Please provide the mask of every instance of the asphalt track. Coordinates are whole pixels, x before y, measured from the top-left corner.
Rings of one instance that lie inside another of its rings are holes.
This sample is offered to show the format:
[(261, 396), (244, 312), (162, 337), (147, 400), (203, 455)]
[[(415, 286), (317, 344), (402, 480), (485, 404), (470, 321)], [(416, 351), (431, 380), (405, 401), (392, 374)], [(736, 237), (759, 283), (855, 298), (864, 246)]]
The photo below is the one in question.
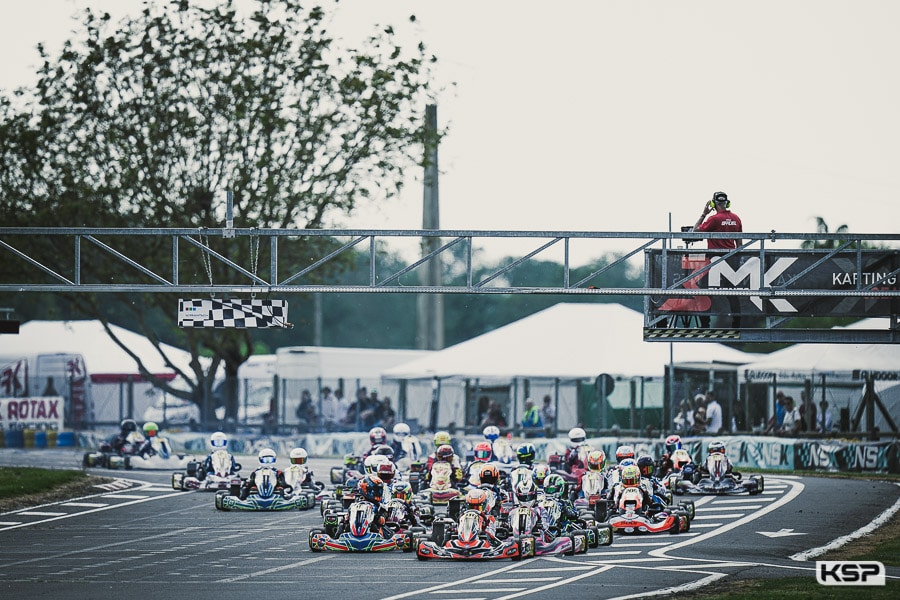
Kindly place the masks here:
[[(815, 587), (815, 558), (822, 548), (867, 530), (900, 508), (900, 486), (891, 482), (767, 475), (765, 490), (760, 496), (695, 497), (696, 517), (689, 533), (615, 537), (612, 546), (590, 550), (587, 555), (482, 562), (422, 561), (399, 551), (380, 554), (315, 554), (308, 549), (307, 533), (322, 523), (318, 510), (281, 513), (217, 512), (211, 493), (174, 491), (170, 486), (170, 471), (114, 472), (99, 470), (95, 473), (129, 479), (84, 498), (0, 514), (0, 589), (4, 598), (76, 599), (177, 598), (228, 600), (255, 598), (350, 598), (354, 600), (416, 598), (443, 600), (572, 598), (577, 599), (643, 598), (701, 586), (725, 578), (806, 576)], [(60, 449), (43, 451), (2, 449), (0, 464), (77, 468), (80, 454)], [(322, 479), (332, 461), (311, 461)], [(900, 569), (888, 567), (888, 579), (900, 579)]]

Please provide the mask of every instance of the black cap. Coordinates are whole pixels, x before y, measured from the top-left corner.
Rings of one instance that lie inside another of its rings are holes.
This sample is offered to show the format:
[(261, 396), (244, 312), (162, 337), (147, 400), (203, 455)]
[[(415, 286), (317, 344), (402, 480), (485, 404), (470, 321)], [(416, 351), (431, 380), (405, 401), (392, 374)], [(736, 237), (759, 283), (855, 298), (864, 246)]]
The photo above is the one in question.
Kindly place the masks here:
[(727, 196), (728, 195), (723, 192), (716, 192), (713, 196), (713, 198), (712, 198), (714, 202), (727, 202), (728, 200)]

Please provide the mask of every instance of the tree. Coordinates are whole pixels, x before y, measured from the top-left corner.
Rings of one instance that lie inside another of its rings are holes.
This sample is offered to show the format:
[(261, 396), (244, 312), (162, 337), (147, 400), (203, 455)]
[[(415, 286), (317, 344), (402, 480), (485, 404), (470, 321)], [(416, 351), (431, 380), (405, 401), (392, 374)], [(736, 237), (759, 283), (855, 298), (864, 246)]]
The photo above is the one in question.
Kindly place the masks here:
[[(259, 265), (269, 265), (266, 244), (203, 237), (203, 227), (220, 226), (223, 216), (215, 201), (217, 194), (233, 189), (238, 227), (321, 228), (334, 214), (351, 212), (360, 201), (386, 202), (401, 187), (405, 170), (422, 162), (424, 145), (438, 142), (422, 128), (432, 62), (422, 43), (410, 50), (399, 47), (393, 27), (383, 27), (355, 49), (340, 48), (325, 30), (327, 12), (322, 7), (306, 8), (297, 0), (256, 0), (246, 17), (230, 1), (211, 6), (181, 0), (147, 4), (139, 16), (114, 25), (108, 15), (84, 11), (81, 38), (68, 42), (57, 59), (40, 50), (44, 62), (36, 89), (21, 97), (31, 100), (19, 111), (6, 98), (0, 106), (0, 198), (0, 215), (7, 226), (197, 227), (200, 242), (255, 273)], [(253, 349), (253, 330), (176, 330), (174, 298), (150, 293), (141, 298), (119, 298), (131, 311), (131, 323), (156, 342), (161, 332), (144, 317), (162, 315), (194, 357), (189, 392), (183, 392), (154, 381), (173, 395), (200, 401), (209, 395), (213, 375), (221, 362), (233, 386), (238, 368)], [(196, 248), (185, 248), (178, 256), (193, 280), (204, 283), (246, 281), (241, 275), (208, 258)], [(86, 282), (141, 282), (146, 275), (108, 266), (102, 250), (87, 246), (81, 278)], [(296, 270), (333, 241), (302, 237), (280, 240), (280, 269)], [(173, 253), (163, 242), (158, 248), (144, 239), (123, 238), (115, 250), (166, 272)], [(107, 300), (80, 294), (70, 299), (84, 314), (107, 321)], [(52, 262), (55, 249), (49, 240), (34, 239), (27, 250)], [(5, 277), (29, 266), (2, 266)], [(232, 417), (238, 408), (233, 394), (226, 410)], [(204, 353), (212, 359), (207, 365), (199, 360)]]
[[(843, 242), (839, 240), (806, 240), (800, 244), (802, 249), (827, 249), (829, 250), (837, 248)], [(816, 216), (816, 234), (829, 234), (829, 228), (825, 220), (820, 216)], [(845, 223), (834, 230), (834, 234), (840, 234), (849, 233), (849, 228)]]

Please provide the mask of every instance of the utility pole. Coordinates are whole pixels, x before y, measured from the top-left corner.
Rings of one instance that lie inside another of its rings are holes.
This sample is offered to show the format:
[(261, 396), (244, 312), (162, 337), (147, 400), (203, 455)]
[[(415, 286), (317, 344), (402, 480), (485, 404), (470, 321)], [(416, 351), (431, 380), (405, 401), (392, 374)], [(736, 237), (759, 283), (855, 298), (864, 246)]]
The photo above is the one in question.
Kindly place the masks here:
[[(427, 105), (426, 110), (426, 142), (424, 168), (423, 230), (440, 230), (439, 214), (438, 161), (438, 138), (437, 105)], [(418, 298), (418, 329), (416, 339), (417, 349), (441, 350), (444, 346), (443, 294), (420, 294)], [(421, 273), (422, 286), (434, 286), (438, 287), (442, 285), (442, 266), (439, 254), (426, 262)], [(422, 257), (440, 248), (441, 239), (433, 237), (422, 239)]]

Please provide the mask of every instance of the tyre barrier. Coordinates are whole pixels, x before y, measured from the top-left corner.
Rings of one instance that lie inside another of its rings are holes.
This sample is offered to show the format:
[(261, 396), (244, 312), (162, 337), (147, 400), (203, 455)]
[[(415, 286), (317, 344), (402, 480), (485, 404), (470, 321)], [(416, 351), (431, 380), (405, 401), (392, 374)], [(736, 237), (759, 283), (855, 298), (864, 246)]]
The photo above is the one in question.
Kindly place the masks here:
[(43, 430), (34, 431), (34, 435), (33, 448), (47, 448), (48, 444), (48, 440), (47, 431)]
[(31, 449), (35, 447), (35, 430), (31, 429), (26, 429), (22, 431), (23, 441), (23, 447)]
[(21, 430), (8, 430), (6, 433), (5, 438), (6, 448), (24, 448), (24, 432)]
[(1, 429), (0, 430), (0, 448), (4, 448), (6, 447), (5, 440), (5, 430)]
[(57, 447), (75, 447), (75, 433), (72, 431), (62, 431), (58, 432), (57, 439)]

